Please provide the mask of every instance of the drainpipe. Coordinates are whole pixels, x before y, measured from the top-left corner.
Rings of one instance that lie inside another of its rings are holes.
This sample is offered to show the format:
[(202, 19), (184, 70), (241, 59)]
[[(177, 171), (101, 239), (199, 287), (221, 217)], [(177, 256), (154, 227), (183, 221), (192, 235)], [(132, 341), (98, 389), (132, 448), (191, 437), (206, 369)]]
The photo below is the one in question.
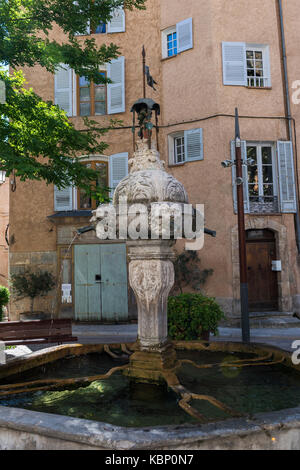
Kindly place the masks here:
[[(289, 140), (293, 141), (292, 123), (291, 111), (290, 98), (287, 65), (286, 47), (283, 15), (282, 0), (278, 0), (278, 6), (280, 25), (281, 42), (282, 54), (283, 67), (284, 77), (284, 87), (286, 110), (286, 116), (288, 120), (288, 130)], [(298, 248), (298, 254), (300, 254), (300, 227), (299, 208), (299, 204), (297, 186), (298, 188), (297, 181), (298, 176), (295, 171), (296, 200), (297, 213), (294, 216), (295, 232), (297, 248)]]

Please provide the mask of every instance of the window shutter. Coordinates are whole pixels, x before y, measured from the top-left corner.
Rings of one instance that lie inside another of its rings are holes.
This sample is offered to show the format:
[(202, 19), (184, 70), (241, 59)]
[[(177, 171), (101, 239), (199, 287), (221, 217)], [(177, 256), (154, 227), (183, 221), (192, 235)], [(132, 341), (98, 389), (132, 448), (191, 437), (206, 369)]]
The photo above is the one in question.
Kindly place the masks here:
[[(246, 163), (242, 164), (244, 184), (243, 182), (244, 208), (244, 212), (249, 214), (250, 210), (249, 194), (248, 181), (248, 167)], [(237, 213), (237, 196), (236, 173), (236, 166), (235, 163), (232, 167), (232, 180), (233, 194), (234, 212)], [(245, 162), (247, 161), (247, 150), (246, 141), (241, 141), (241, 145), (242, 161)], [(236, 159), (235, 150), (235, 139), (231, 143), (231, 159), (234, 163)]]
[(278, 141), (277, 144), (278, 166), (279, 176), (280, 196), (281, 210), (284, 213), (297, 213), (296, 191), (295, 180), (294, 166), (293, 149), (292, 142), (288, 141)]
[(191, 161), (202, 160), (204, 159), (203, 150), (203, 129), (199, 128), (200, 129), (195, 129), (189, 130), (184, 132), (184, 137), (185, 153), (186, 161)]
[(55, 97), (55, 104), (57, 105), (66, 112), (67, 116), (72, 116), (72, 71), (68, 65), (62, 65), (56, 70), (54, 79)]
[(110, 174), (110, 178), (111, 198), (113, 195), (113, 193), (120, 181), (128, 175), (128, 153), (121, 153), (119, 154), (111, 155), (110, 159), (109, 170)]
[(110, 33), (125, 32), (125, 14), (124, 7), (123, 9), (122, 7), (115, 10), (110, 22), (108, 22), (107, 27), (107, 32)]
[(56, 186), (54, 186), (54, 210), (57, 211), (68, 211), (73, 210), (73, 202), (72, 198), (73, 190), (72, 186), (60, 189)]
[(223, 84), (226, 85), (247, 86), (247, 78), (246, 55), (246, 47), (245, 43), (240, 43), (224, 42), (222, 43), (223, 65)]
[(178, 53), (180, 53), (189, 49), (193, 48), (193, 22), (192, 18), (190, 18), (180, 22), (176, 25), (177, 39), (177, 47)]
[(118, 59), (110, 61), (112, 63), (107, 64), (107, 72), (108, 76), (113, 82), (107, 85), (108, 114), (113, 114), (125, 112), (125, 57), (119, 57)]

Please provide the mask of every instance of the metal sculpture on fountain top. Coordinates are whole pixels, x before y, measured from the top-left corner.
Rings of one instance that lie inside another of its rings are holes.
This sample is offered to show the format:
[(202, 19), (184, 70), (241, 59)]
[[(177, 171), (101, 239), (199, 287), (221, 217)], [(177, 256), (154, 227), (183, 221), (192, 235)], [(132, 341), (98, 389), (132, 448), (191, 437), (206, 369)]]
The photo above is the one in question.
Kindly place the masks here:
[(152, 115), (154, 110), (155, 116), (156, 139), (158, 147), (158, 117), (160, 114), (160, 105), (156, 103), (151, 99), (147, 98), (143, 98), (135, 102), (130, 111), (133, 113), (133, 142), (134, 150), (136, 150), (136, 137), (135, 133), (136, 131), (136, 115), (137, 113), (139, 130), (138, 135), (140, 139), (144, 139), (148, 140), (148, 146), (151, 150), (151, 144), (152, 132), (154, 125), (152, 122)]

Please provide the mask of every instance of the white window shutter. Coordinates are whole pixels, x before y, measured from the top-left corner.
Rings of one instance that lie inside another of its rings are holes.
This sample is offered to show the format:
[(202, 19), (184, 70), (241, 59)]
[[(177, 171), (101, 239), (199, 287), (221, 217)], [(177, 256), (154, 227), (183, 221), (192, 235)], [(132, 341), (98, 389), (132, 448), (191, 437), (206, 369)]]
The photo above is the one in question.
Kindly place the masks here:
[(111, 155), (110, 157), (109, 168), (110, 178), (111, 198), (113, 195), (113, 193), (120, 181), (128, 175), (128, 153), (121, 153), (119, 154)]
[(108, 84), (107, 87), (108, 114), (112, 114), (121, 113), (125, 112), (125, 57), (119, 57), (118, 59), (110, 61), (112, 62), (107, 65), (107, 72), (108, 78), (112, 79), (112, 83)]
[(246, 47), (245, 43), (231, 42), (222, 42), (223, 68), (223, 84), (226, 85), (247, 86), (247, 77), (246, 54)]
[(73, 210), (73, 197), (72, 199), (73, 192), (73, 188), (72, 186), (60, 189), (56, 186), (54, 186), (54, 210), (57, 211), (68, 211)]
[(72, 84), (73, 78), (72, 69), (67, 65), (62, 65), (58, 67), (55, 73), (54, 80), (54, 86), (55, 104), (57, 105), (66, 112), (67, 116), (72, 116), (72, 106), (73, 102), (72, 91)]
[(190, 161), (203, 160), (204, 157), (203, 152), (203, 129), (199, 128), (200, 129), (195, 129), (189, 130), (184, 132), (185, 157), (185, 161)]
[(279, 176), (280, 196), (281, 212), (286, 213), (296, 213), (297, 211), (295, 176), (294, 168), (293, 147), (292, 142), (288, 141), (278, 141), (277, 146), (278, 166)]
[(107, 23), (107, 31), (108, 33), (112, 33), (125, 32), (125, 14), (124, 7), (123, 9), (122, 7), (115, 10), (112, 17), (110, 22)]
[(180, 22), (176, 25), (177, 39), (177, 47), (178, 53), (180, 53), (189, 49), (193, 48), (193, 22), (192, 18), (190, 18)]
[[(249, 214), (250, 210), (249, 194), (248, 181), (248, 165), (246, 164), (247, 158), (247, 146), (246, 141), (241, 141), (241, 147), (242, 161), (245, 162), (242, 166), (243, 172), (243, 181), (244, 179), (243, 185), (244, 207), (244, 212)], [(236, 172), (236, 166), (235, 163), (232, 167), (232, 180), (233, 194), (234, 212), (237, 213), (237, 195)], [(234, 163), (236, 159), (235, 139), (231, 143), (231, 159)]]

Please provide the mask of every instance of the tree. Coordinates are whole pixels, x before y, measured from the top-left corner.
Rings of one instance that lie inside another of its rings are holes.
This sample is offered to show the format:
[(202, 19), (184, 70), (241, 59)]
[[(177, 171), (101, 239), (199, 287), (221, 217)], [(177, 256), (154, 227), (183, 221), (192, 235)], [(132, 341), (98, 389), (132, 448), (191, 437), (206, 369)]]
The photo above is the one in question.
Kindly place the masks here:
[(31, 302), (31, 313), (33, 313), (34, 305), (34, 301), (36, 297), (45, 296), (56, 286), (56, 281), (54, 277), (50, 272), (46, 271), (40, 271), (34, 272), (28, 269), (24, 273), (16, 274), (12, 275), (11, 280), (14, 292), (15, 292), (18, 299), (29, 297)]
[[(95, 121), (83, 118), (84, 132), (76, 130), (63, 111), (51, 102), (45, 102), (31, 89), (25, 89), (25, 78), (19, 69), (9, 76), (4, 72), (0, 72), (0, 79), (4, 80), (6, 85), (6, 104), (0, 104), (0, 136), (1, 150), (0, 165), (9, 175), (13, 172), (22, 180), (45, 180), (47, 184), (54, 184), (60, 188), (73, 184), (84, 189), (88, 193), (102, 201), (108, 200), (108, 188), (97, 189), (90, 184), (96, 180), (95, 172), (80, 163), (79, 154), (88, 154), (103, 153), (107, 145), (99, 139), (117, 122), (111, 120), (111, 127), (99, 130)], [(0, 63), (7, 64), (16, 69), (24, 66), (31, 67), (39, 64), (52, 74), (60, 64), (67, 64), (79, 75), (98, 83), (108, 83), (109, 79), (105, 78), (98, 72), (101, 65), (109, 62), (120, 54), (118, 48), (115, 44), (97, 46), (95, 40), (79, 38), (75, 33), (84, 33), (89, 21), (91, 25), (109, 21), (115, 9), (121, 6), (128, 9), (145, 9), (144, 0), (0, 0)], [(52, 36), (52, 30), (55, 25), (65, 33), (65, 43), (59, 44)]]

